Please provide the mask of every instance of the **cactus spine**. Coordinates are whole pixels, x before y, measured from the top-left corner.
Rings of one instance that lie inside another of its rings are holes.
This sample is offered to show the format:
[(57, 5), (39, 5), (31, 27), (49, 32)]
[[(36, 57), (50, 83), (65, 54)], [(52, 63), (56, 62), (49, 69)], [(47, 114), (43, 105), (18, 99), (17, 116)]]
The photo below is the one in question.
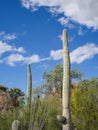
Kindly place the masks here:
[(68, 43), (68, 39), (67, 32), (64, 28), (62, 35), (63, 41), (63, 88), (62, 92), (63, 96), (62, 100), (63, 106), (63, 116), (67, 119), (67, 123), (65, 124), (63, 124), (63, 130), (70, 130), (71, 125), (70, 127), (71, 122), (70, 111), (70, 60), (69, 56)]
[(12, 130), (21, 130), (21, 126), (20, 121), (16, 120), (14, 120), (12, 124)]
[(32, 92), (32, 80), (31, 67), (29, 63), (28, 65), (28, 80), (27, 93), (27, 107), (30, 111), (31, 106)]

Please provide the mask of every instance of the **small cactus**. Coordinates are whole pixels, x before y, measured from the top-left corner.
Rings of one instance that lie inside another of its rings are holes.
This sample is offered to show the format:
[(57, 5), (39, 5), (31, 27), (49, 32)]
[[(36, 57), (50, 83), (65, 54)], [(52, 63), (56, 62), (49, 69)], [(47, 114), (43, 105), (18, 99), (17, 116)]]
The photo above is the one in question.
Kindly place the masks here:
[(14, 120), (12, 124), (12, 130), (21, 130), (21, 126), (20, 121), (16, 120)]

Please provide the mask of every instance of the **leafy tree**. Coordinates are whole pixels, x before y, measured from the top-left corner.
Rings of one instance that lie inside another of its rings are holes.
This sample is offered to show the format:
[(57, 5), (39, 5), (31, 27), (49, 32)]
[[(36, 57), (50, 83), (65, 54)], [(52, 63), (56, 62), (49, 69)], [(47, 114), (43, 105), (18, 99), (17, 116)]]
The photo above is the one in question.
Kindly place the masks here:
[(44, 80), (45, 78), (45, 82), (44, 87), (45, 87), (47, 92), (53, 94), (54, 89), (57, 93), (61, 94), (62, 92), (61, 93), (62, 87), (63, 73), (63, 69), (62, 65), (56, 65), (53, 70), (52, 69), (50, 73), (46, 73), (46, 71), (43, 75)]
[[(55, 66), (50, 72), (51, 73), (44, 72), (43, 76), (44, 82), (43, 86), (46, 90), (46, 93), (54, 94), (54, 92), (59, 94), (61, 98), (62, 96), (62, 86), (63, 82), (62, 84), (63, 78), (63, 66), (59, 64)], [(73, 69), (70, 73), (71, 81), (74, 79), (80, 80), (81, 79), (83, 74), (81, 73), (79, 69), (75, 69), (74, 71)], [(71, 85), (73, 85), (72, 83)]]
[(72, 117), (72, 121), (74, 125), (74, 127), (78, 129), (79, 130), (97, 130), (98, 128), (98, 100), (98, 80), (97, 78), (93, 78), (89, 80), (85, 80), (81, 81), (80, 80), (79, 87), (72, 90), (71, 101), (71, 107)]
[(23, 102), (24, 97), (23, 99), (24, 93), (18, 88), (11, 88), (9, 91), (11, 99), (12, 104), (14, 107), (18, 107), (19, 105), (20, 100), (23, 100), (20, 102), (24, 103)]
[(70, 75), (71, 79), (80, 80), (81, 80), (83, 75), (77, 67), (76, 69), (72, 70)]
[(4, 113), (10, 109), (11, 109), (12, 106), (10, 100), (10, 95), (8, 91), (8, 88), (6, 86), (2, 85), (0, 85), (0, 113)]
[(1, 84), (0, 85), (0, 90), (3, 91), (7, 91), (9, 89), (7, 87)]

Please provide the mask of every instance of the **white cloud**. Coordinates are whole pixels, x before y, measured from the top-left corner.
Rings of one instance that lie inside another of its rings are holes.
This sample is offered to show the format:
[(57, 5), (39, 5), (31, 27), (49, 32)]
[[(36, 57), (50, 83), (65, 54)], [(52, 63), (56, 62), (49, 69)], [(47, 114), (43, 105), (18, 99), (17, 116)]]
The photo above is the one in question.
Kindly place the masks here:
[(35, 54), (33, 54), (33, 55), (29, 57), (25, 57), (24, 63), (25, 62), (31, 64), (31, 63), (35, 63), (40, 61), (40, 59), (39, 55)]
[(18, 47), (20, 48), (15, 48), (14, 50), (20, 53), (25, 53), (25, 51), (23, 47)]
[(72, 42), (74, 40), (75, 36), (75, 34), (67, 40), (70, 42)]
[(62, 58), (63, 54), (61, 53), (63, 53), (62, 49), (58, 50), (51, 50), (50, 55), (51, 58), (55, 60), (63, 59)]
[(93, 43), (89, 43), (91, 44), (87, 44), (83, 46), (79, 47), (70, 53), (71, 63), (77, 63), (77, 64), (81, 63), (86, 60), (89, 59), (93, 58), (94, 56), (94, 55), (98, 54), (98, 47)]
[(58, 19), (59, 23), (60, 21), (62, 25), (67, 26), (69, 22), (69, 19), (67, 17), (66, 19), (63, 17), (62, 17)]
[(82, 29), (83, 28), (79, 28), (78, 33), (78, 35), (82, 35), (80, 36), (84, 35), (84, 33)]
[[(27, 56), (25, 53), (26, 56), (24, 56), (24, 48), (22, 47), (17, 48), (13, 46), (8, 44), (5, 42), (0, 41), (0, 54), (1, 56), (0, 63), (5, 63), (11, 66), (15, 66), (17, 63), (28, 64), (28, 63), (30, 64), (39, 62), (53, 59), (54, 60), (59, 60), (63, 58), (63, 51), (62, 49), (56, 50), (51, 50), (50, 52), (50, 56), (45, 58), (39, 58), (41, 57), (37, 54), (32, 54), (31, 56)], [(81, 46), (74, 50), (70, 53), (70, 59), (72, 64), (75, 63), (79, 64), (85, 61), (86, 60), (90, 59), (94, 57), (94, 55), (98, 54), (98, 47), (94, 44), (96, 43), (89, 43), (83, 46)], [(4, 52), (9, 52), (9, 55), (5, 57), (2, 58), (2, 54), (6, 53)]]
[(17, 38), (16, 34), (14, 33), (12, 34), (8, 34), (4, 35), (4, 39), (8, 40), (12, 40)]
[(82, 36), (88, 31), (83, 31), (82, 27), (79, 27), (78, 31), (78, 35)]
[(22, 54), (16, 53), (17, 54), (12, 54), (8, 56), (5, 58), (4, 58), (3, 62), (7, 62), (5, 63), (11, 66), (16, 66), (17, 63), (30, 64), (40, 62), (46, 60), (48, 60), (48, 58), (40, 58), (39, 55), (35, 54), (34, 54), (30, 56), (23, 56)]
[(36, 67), (39, 69), (43, 68), (45, 70), (50, 66), (47, 64), (42, 64)]
[(17, 38), (16, 34), (15, 33), (9, 34), (11, 33), (6, 33), (3, 31), (0, 32), (0, 37), (4, 40), (13, 40)]
[(58, 37), (62, 42), (62, 36), (61, 33)]
[[(72, 64), (75, 63), (79, 64), (85, 61), (86, 60), (90, 59), (94, 57), (94, 55), (98, 54), (98, 48), (94, 43), (91, 43), (87, 44), (83, 46), (81, 46), (74, 50), (70, 53), (70, 59)], [(53, 50), (50, 52), (50, 56), (53, 58), (51, 59), (58, 60), (62, 59), (63, 55), (63, 50), (61, 49), (59, 50)]]
[(11, 45), (10, 45), (5, 42), (0, 41), (0, 55), (4, 54), (2, 53), (11, 52), (15, 52), (24, 53), (25, 51), (23, 47), (16, 48), (15, 46)]
[(74, 27), (74, 25), (70, 23), (70, 19), (68, 18), (62, 17), (58, 19), (59, 22), (66, 27), (69, 27), (67, 28), (73, 29)]
[(76, 22), (80, 24), (85, 25), (89, 28), (92, 27), (95, 29), (98, 29), (98, 0), (81, 0), (83, 1), (79, 0), (21, 0), (22, 5), (26, 8), (28, 9), (32, 9), (34, 11), (38, 9), (38, 8), (42, 6), (49, 7), (49, 11), (50, 9), (51, 13), (55, 13), (54, 12), (58, 14), (59, 14), (63, 13), (66, 19), (67, 16), (69, 20), (72, 21)]
[(22, 63), (30, 63), (28, 64), (39, 62), (40, 60), (39, 56), (35, 54), (31, 55), (33, 56), (26, 57), (28, 56), (24, 56), (21, 54), (16, 53), (18, 54), (12, 54), (5, 58), (4, 60), (7, 64), (11, 66), (15, 66), (16, 64), (21, 62)]
[(7, 63), (7, 64), (11, 66), (15, 66), (15, 62), (16, 63), (24, 61), (25, 57), (24, 59), (23, 55), (19, 54), (12, 54), (10, 55), (3, 60)]
[[(11, 66), (14, 66), (18, 63), (24, 63), (28, 64), (29, 62), (29, 64), (38, 62), (43, 61), (50, 60), (50, 57), (44, 58), (40, 58), (40, 56), (36, 54), (32, 54), (31, 56), (25, 56), (23, 55), (25, 51), (23, 47), (16, 48), (15, 46), (11, 45), (6, 42), (4, 42), (0, 41), (0, 54), (1, 58), (0, 56), (1, 60), (0, 58), (0, 63), (5, 63)], [(9, 52), (9, 55), (5, 57), (2, 58), (2, 55), (7, 52), (8, 52)]]

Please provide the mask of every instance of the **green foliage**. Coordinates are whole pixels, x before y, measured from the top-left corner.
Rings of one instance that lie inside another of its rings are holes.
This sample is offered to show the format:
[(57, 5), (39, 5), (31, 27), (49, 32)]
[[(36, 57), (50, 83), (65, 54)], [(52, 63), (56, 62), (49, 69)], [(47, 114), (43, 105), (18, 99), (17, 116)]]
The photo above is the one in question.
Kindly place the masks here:
[(76, 68), (77, 69), (72, 70), (70, 73), (70, 78), (72, 79), (81, 80), (83, 75), (80, 71), (80, 70)]
[(14, 120), (18, 119), (19, 113), (19, 109), (16, 110), (15, 108), (13, 111), (10, 111), (10, 110), (5, 113), (4, 114), (0, 113), (0, 130), (11, 130), (11, 128), (13, 120)]
[[(25, 125), (26, 123), (29, 129), (30, 130), (51, 130), (49, 129), (53, 130), (56, 129), (54, 130), (59, 130), (61, 128), (61, 124), (59, 124), (58, 119), (57, 121), (56, 115), (61, 114), (61, 106), (60, 99), (58, 97), (50, 96), (46, 97), (42, 99), (38, 96), (39, 97), (35, 97), (33, 102), (32, 103), (32, 107), (30, 115), (30, 122), (28, 122), (29, 114), (28, 116), (27, 110), (25, 114), (25, 119), (27, 119), (25, 123)], [(25, 128), (26, 125), (23, 127)]]
[(52, 95), (54, 88), (55, 90), (56, 91), (59, 93), (61, 94), (59, 95), (62, 95), (62, 91), (61, 93), (62, 87), (63, 73), (63, 69), (62, 65), (56, 65), (50, 73), (46, 73), (46, 71), (43, 75), (44, 80), (45, 78), (45, 82), (44, 87), (46, 88), (46, 92), (49, 93), (51, 93)]
[(74, 104), (72, 101), (71, 103), (72, 119), (74, 126), (75, 127), (79, 130), (97, 130), (98, 128), (98, 79), (94, 78), (90, 80), (84, 80), (79, 83), (80, 86), (75, 94), (74, 100), (75, 98)]
[(62, 126), (60, 122), (59, 124), (59, 121), (57, 119), (57, 115), (61, 114), (61, 108), (62, 110), (61, 105), (61, 101), (59, 97), (57, 96), (49, 96), (45, 98), (43, 102), (45, 106), (46, 109), (47, 107), (46, 114), (46, 118), (44, 126), (42, 130), (60, 130)]
[(11, 104), (12, 102), (13, 107), (19, 107), (20, 103), (20, 101), (22, 105), (24, 103), (23, 99), (24, 101), (23, 95), (24, 97), (24, 93), (18, 88), (12, 88), (14, 89), (10, 89), (9, 91), (11, 99)]
[[(62, 129), (62, 125), (57, 119), (57, 115), (62, 115), (62, 101), (59, 95), (59, 90), (62, 83), (62, 77), (63, 73), (62, 68), (63, 70), (62, 65), (56, 65), (50, 73), (44, 73), (45, 84), (44, 85), (45, 89), (42, 90), (42, 87), (38, 88), (36, 88), (36, 92), (37, 92), (33, 97), (34, 97), (31, 103), (31, 108), (29, 111), (27, 108), (23, 103), (23, 95), (24, 95), (21, 90), (17, 88), (8, 90), (3, 92), (9, 92), (11, 97), (11, 100), (15, 102), (14, 109), (8, 109), (7, 112), (3, 113), (1, 111), (0, 116), (0, 130), (11, 130), (11, 126), (13, 121), (15, 120), (19, 120), (21, 124), (21, 130), (60, 130)], [(71, 104), (70, 109), (71, 107), (72, 125), (72, 130), (76, 128), (78, 129), (76, 130), (98, 130), (98, 78), (93, 78), (89, 80), (83, 80), (79, 81), (78, 85), (72, 88), (71, 89)], [(40, 93), (45, 91), (46, 89), (48, 93), (44, 93), (41, 98)], [(74, 73), (77, 76), (73, 76), (75, 78), (79, 76), (77, 74), (72, 72), (72, 76)], [(55, 86), (55, 91), (53, 94), (53, 89)], [(19, 105), (18, 106), (18, 107), (15, 106)]]
[[(0, 117), (0, 130), (11, 130), (11, 126), (13, 121), (15, 120), (19, 120), (21, 123), (21, 129), (24, 130), (47, 130), (61, 130), (61, 123), (59, 123), (57, 119), (57, 115), (61, 115), (62, 110), (62, 106), (61, 97), (60, 99), (58, 95), (53, 95), (49, 94), (48, 96), (47, 94), (43, 96), (43, 98), (36, 96), (32, 102), (32, 106), (30, 114), (29, 113), (26, 108), (25, 106), (21, 107), (16, 107), (12, 110), (14, 111), (7, 111), (7, 113), (3, 114), (1, 112)], [(73, 88), (71, 92), (71, 111), (72, 119), (73, 129), (77, 128), (79, 130), (98, 130), (98, 80), (97, 78), (93, 78), (89, 80), (84, 80), (79, 82), (79, 87), (77, 88)], [(74, 95), (74, 96), (72, 95), (73, 93)]]
[(0, 90), (5, 91), (9, 90), (8, 89), (7, 87), (1, 84), (0, 85)]
[[(60, 64), (56, 65), (49, 73), (45, 72), (44, 72), (43, 76), (44, 82), (43, 87), (44, 87), (47, 94), (54, 94), (54, 91), (59, 94), (61, 98), (62, 96), (62, 91), (63, 77), (63, 66)], [(73, 69), (75, 70), (71, 70), (70, 75), (70, 77), (71, 81), (75, 79), (76, 80), (80, 80), (81, 79), (83, 74), (81, 73), (79, 69)]]

